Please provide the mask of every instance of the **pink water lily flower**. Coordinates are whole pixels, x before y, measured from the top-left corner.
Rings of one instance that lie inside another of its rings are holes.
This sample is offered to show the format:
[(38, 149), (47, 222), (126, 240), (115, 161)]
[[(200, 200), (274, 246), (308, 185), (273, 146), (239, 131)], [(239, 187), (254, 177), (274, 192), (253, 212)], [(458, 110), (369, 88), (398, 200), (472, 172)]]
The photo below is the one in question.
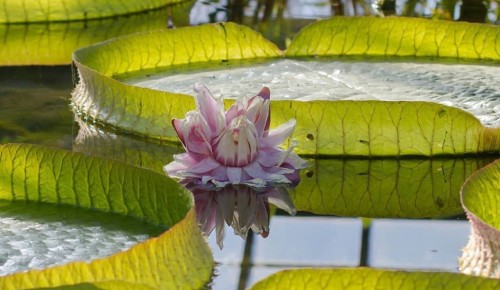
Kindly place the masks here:
[(222, 98), (215, 98), (203, 84), (195, 84), (194, 89), (196, 93), (195, 100), (197, 109), (187, 113), (186, 118), (173, 120), (172, 124), (187, 153), (174, 155), (174, 161), (163, 167), (168, 176), (194, 181), (204, 184), (211, 183), (221, 187), (230, 184), (244, 184), (262, 187), (269, 183), (294, 183), (298, 181), (298, 170), (307, 166), (306, 162), (293, 152), (293, 145), (286, 150), (278, 147), (291, 136), (295, 127), (295, 120), (291, 120), (270, 131), (270, 90), (265, 86), (255, 97), (239, 99), (225, 112)]

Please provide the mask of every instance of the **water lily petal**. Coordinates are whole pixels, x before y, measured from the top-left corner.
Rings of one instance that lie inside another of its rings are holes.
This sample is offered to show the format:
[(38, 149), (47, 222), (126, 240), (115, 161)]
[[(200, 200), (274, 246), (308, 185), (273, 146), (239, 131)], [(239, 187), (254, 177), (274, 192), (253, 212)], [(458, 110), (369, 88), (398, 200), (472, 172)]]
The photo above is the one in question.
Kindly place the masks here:
[(296, 153), (290, 151), (288, 155), (282, 163), (282, 165), (285, 164), (287, 164), (293, 168), (298, 169), (302, 169), (306, 168), (310, 166), (309, 162), (299, 157)]
[(205, 85), (198, 83), (194, 84), (194, 91), (196, 92), (195, 101), (197, 109), (203, 117), (207, 122), (212, 131), (217, 135), (224, 129), (225, 125), (224, 105), (223, 104), (222, 99), (214, 97), (210, 92)]
[(224, 227), (225, 227), (224, 223), (224, 219), (223, 215), (221, 211), (216, 211), (216, 242), (221, 250), (223, 248), (224, 232)]
[(226, 125), (229, 125), (232, 121), (233, 120), (238, 117), (245, 114), (245, 110), (247, 106), (248, 99), (245, 97), (241, 97), (236, 100), (231, 106), (228, 110), (225, 115), (226, 121)]
[(264, 200), (287, 212), (287, 213), (291, 215), (295, 215), (297, 212), (296, 208), (294, 206), (289, 194), (288, 193), (286, 188), (280, 187), (273, 187), (264, 193), (263, 196)]
[(270, 89), (268, 87), (264, 86), (259, 92), (257, 95), (258, 96), (259, 96), (266, 100), (270, 100)]
[(173, 156), (174, 160), (170, 163), (164, 166), (163, 168), (164, 170), (167, 174), (168, 175), (172, 177), (182, 178), (182, 172), (183, 172), (191, 166), (191, 164), (194, 164), (199, 161), (197, 159), (194, 155), (186, 153), (182, 153), (184, 154), (177, 154)]
[(221, 165), (212, 158), (211, 157), (207, 157), (199, 161), (195, 154), (187, 153), (173, 155), (175, 160), (168, 164), (163, 167), (164, 171), (171, 177), (184, 178), (201, 178), (206, 173), (212, 171)]
[(236, 234), (240, 235), (242, 238), (246, 239), (247, 233), (250, 226), (253, 218), (257, 209), (257, 198), (256, 194), (249, 193), (247, 194), (238, 194), (236, 198), (236, 205), (233, 223), (233, 227)]
[(211, 157), (208, 157), (200, 161), (195, 164), (192, 164), (188, 170), (189, 173), (196, 174), (200, 174), (208, 172), (220, 166), (220, 164)]
[(256, 159), (256, 161), (260, 164), (265, 167), (271, 167), (277, 165), (282, 159), (282, 155), (284, 154), (284, 150), (278, 148), (272, 147), (265, 147), (263, 148), (259, 148), (259, 153)]
[(172, 119), (172, 125), (185, 149), (186, 147), (186, 143), (184, 133), (184, 131), (182, 127), (183, 123), (183, 120), (179, 119)]
[[(284, 175), (288, 174), (293, 173), (294, 170), (289, 168), (276, 167), (271, 167), (267, 168), (263, 167), (257, 162), (254, 162), (246, 166), (242, 169), (251, 177), (257, 180), (266, 180), (267, 182), (278, 183), (288, 183), (293, 182)], [(252, 182), (254, 186), (259, 186), (253, 179)], [(245, 184), (250, 184), (249, 182), (245, 182)], [(265, 186), (265, 184), (261, 184), (260, 186)]]
[(261, 197), (259, 197), (258, 200), (257, 206), (253, 220), (252, 224), (250, 226), (253, 232), (260, 235), (265, 238), (268, 236), (270, 230), (269, 227), (269, 205), (263, 201)]
[(230, 183), (237, 184), (241, 182), (242, 180), (242, 168), (240, 167), (227, 167), (227, 175)]
[(203, 192), (195, 196), (196, 206), (198, 221), (201, 225), (202, 231), (208, 236), (213, 231), (216, 226), (216, 214), (215, 216), (216, 209), (216, 205), (214, 202), (213, 194), (209, 192)]
[(258, 153), (257, 149), (258, 143), (258, 138), (256, 130), (253, 124), (244, 116), (240, 116), (232, 121), (230, 125), (215, 141), (213, 154), (216, 160), (223, 165), (232, 167), (236, 166), (241, 167), (251, 162), (256, 158)]
[(187, 114), (186, 118), (181, 120), (175, 118), (172, 122), (173, 126), (182, 142), (184, 147), (188, 151), (193, 152), (205, 155), (211, 155), (212, 153), (211, 145), (209, 140), (212, 138), (212, 134), (208, 125), (206, 121), (200, 113), (196, 111), (192, 111)]
[[(270, 100), (270, 89), (267, 87), (263, 87), (259, 93), (256, 95), (259, 96), (266, 100)], [(264, 132), (268, 131), (270, 126), (270, 109), (269, 107), (268, 112), (269, 110), (268, 115), (266, 123), (264, 127)]]
[(270, 118), (270, 101), (266, 100), (259, 96), (255, 96), (249, 100), (246, 110), (245, 116), (253, 123), (256, 128), (259, 137), (264, 137), (264, 132), (268, 130), (269, 126)]
[(235, 195), (237, 194), (236, 189), (229, 185), (230, 186), (226, 186), (216, 193), (218, 194), (217, 198), (218, 210), (220, 210), (223, 214), (224, 219), (227, 224), (230, 225), (233, 220), (234, 214)]
[(287, 122), (269, 131), (268, 130), (268, 135), (262, 138), (259, 145), (263, 147), (275, 147), (281, 145), (293, 132), (295, 128), (296, 122), (293, 118)]

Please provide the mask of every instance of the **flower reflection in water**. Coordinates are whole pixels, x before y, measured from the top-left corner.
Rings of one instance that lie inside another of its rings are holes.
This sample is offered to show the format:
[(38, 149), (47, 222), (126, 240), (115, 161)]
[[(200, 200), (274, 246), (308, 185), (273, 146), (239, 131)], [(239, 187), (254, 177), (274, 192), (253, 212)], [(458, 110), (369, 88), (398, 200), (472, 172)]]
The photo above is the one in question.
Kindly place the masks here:
[(269, 204), (272, 204), (294, 216), (296, 211), (288, 193), (289, 187), (270, 186), (263, 188), (257, 188), (244, 185), (230, 185), (223, 187), (219, 187), (204, 185), (198, 185), (191, 183), (187, 187), (192, 191), (194, 195), (198, 219), (203, 231), (208, 236), (215, 228), (216, 232), (216, 242), (222, 250), (223, 244), (225, 222), (234, 229), (234, 233), (246, 240), (247, 234), (249, 229), (265, 238), (269, 235), (269, 219), (270, 209)]

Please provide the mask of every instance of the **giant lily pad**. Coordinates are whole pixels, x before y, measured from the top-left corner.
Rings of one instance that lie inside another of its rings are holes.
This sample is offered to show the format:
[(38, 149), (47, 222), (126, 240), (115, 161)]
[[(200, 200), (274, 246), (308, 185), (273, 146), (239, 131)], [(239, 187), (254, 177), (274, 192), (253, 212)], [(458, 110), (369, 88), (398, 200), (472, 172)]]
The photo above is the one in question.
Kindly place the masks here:
[(158, 237), (137, 245), (126, 251), (90, 262), (75, 262), (42, 270), (35, 270), (0, 277), (0, 289), (16, 289), (41, 288), (77, 285), (84, 287), (151, 289), (177, 288), (181, 287), (200, 288), (210, 279), (213, 266), (213, 257), (198, 227), (193, 206), (192, 195), (174, 181), (155, 172), (100, 158), (40, 146), (14, 145), (0, 145), (0, 199), (8, 200), (70, 205), (85, 209), (90, 209), (114, 213), (140, 219), (150, 223), (168, 226), (170, 229)]
[(302, 30), (290, 45), (286, 52), (287, 56), (325, 56), (329, 55), (380, 56), (395, 56), (399, 57), (412, 56), (422, 56), (464, 59), (479, 59), (500, 61), (500, 47), (497, 40), (500, 36), (500, 29), (494, 25), (474, 24), (462, 22), (436, 21), (429, 21), (424, 19), (395, 17), (389, 18), (370, 18), (358, 17), (342, 18), (336, 17), (329, 20), (321, 21)]
[(318, 159), (311, 161), (312, 166), (301, 173), (301, 182), (292, 194), (292, 199), (297, 210), (327, 215), (375, 217), (421, 218), (450, 216), (462, 213), (462, 208), (459, 195), (461, 186), (468, 176), (489, 162), (489, 160), (472, 158), (462, 159), (409, 159), (405, 160), (383, 159), (368, 160), (364, 159)]
[(500, 280), (468, 276), (454, 273), (424, 272), (416, 272), (386, 271), (377, 269), (361, 268), (355, 269), (306, 269), (286, 270), (275, 274), (255, 284), (251, 289), (253, 290), (276, 289), (332, 289), (392, 289), (396, 290), (403, 289), (489, 289), (494, 289), (500, 286)]
[[(43, 20), (36, 21), (36, 13), (44, 13), (39, 9), (29, 9), (29, 15), (18, 14), (17, 17), (35, 17), (26, 20), (34, 23), (2, 24), (3, 5), (0, 9), (0, 38), (4, 40), (0, 48), (0, 65), (53, 65), (70, 64), (72, 52), (76, 49), (122, 35), (138, 32), (165, 29), (169, 14), (164, 9), (113, 18), (90, 20), (82, 22), (78, 21), (62, 22), (55, 18), (48, 19), (49, 23), (38, 23)], [(174, 20), (177, 25), (189, 23), (186, 10), (190, 9), (192, 3), (181, 3), (172, 7), (172, 13), (177, 16)], [(62, 2), (74, 2), (73, 5), (80, 3), (76, 9), (99, 9), (95, 2), (85, 5), (84, 1), (69, 0), (61, 1), (38, 1), (36, 5), (58, 5)], [(137, 6), (143, 5), (143, 1), (128, 1), (122, 3), (130, 3)], [(20, 5), (24, 2), (31, 2), (13, 0), (8, 5)], [(114, 1), (101, 1), (101, 4), (110, 3), (110, 6), (119, 2)], [(12, 18), (16, 15), (13, 11), (5, 14)], [(75, 17), (84, 14), (73, 11)], [(52, 10), (53, 13), (65, 11), (60, 10)], [(148, 7), (145, 2), (143, 8)], [(164, 0), (159, 2), (168, 2)], [(119, 10), (113, 12), (119, 13)], [(10, 18), (6, 20), (14, 20)]]
[(142, 11), (158, 8), (169, 4), (181, 2), (183, 0), (137, 0), (127, 1), (85, 0), (42, 0), (34, 2), (29, 0), (4, 0), (0, 8), (0, 23), (12, 23), (44, 22), (63, 21), (86, 20), (98, 18), (102, 18), (126, 14), (136, 13)]
[(467, 180), (462, 189), (461, 196), (464, 208), (471, 224), (471, 233), (469, 241), (467, 245), (463, 250), (463, 254), (460, 260), (460, 270), (464, 273), (489, 277), (500, 278), (500, 198), (499, 194), (500, 188), (500, 160), (497, 161), (477, 172)]
[[(175, 134), (169, 120), (175, 117), (183, 117), (186, 112), (194, 108), (194, 102), (191, 96), (131, 86), (115, 79), (123, 74), (139, 71), (157, 71), (174, 70), (179, 65), (228, 62), (243, 60), (273, 59), (281, 56), (283, 52), (248, 28), (230, 23), (226, 23), (129, 36), (79, 50), (73, 56), (81, 78), (73, 97), (73, 104), (78, 112), (87, 116), (131, 133), (161, 139), (175, 139)], [(338, 101), (314, 101), (302, 102), (281, 100), (272, 102), (272, 126), (293, 118), (297, 119), (295, 138), (299, 141), (297, 153), (316, 155), (361, 156), (416, 156), (458, 155), (500, 151), (500, 132), (498, 128), (485, 128), (474, 116), (455, 108), (423, 102)], [(306, 56), (329, 55), (329, 52), (293, 53), (292, 47), (304, 46), (307, 41), (299, 34), (285, 54)], [(320, 22), (307, 29), (330, 27), (334, 33), (338, 27), (346, 27), (352, 20), (340, 18), (336, 21)], [(442, 33), (443, 22), (429, 22), (426, 35)], [(403, 19), (405, 31), (419, 31), (422, 22)], [(415, 40), (400, 34), (389, 33), (391, 37), (400, 36), (400, 42), (411, 46)], [(375, 27), (371, 18), (360, 18), (358, 25), (366, 24)], [(335, 38), (337, 34), (314, 34), (325, 43), (327, 37)], [(421, 45), (428, 51), (441, 51), (440, 46)], [(377, 41), (383, 43), (391, 43), (392, 39), (379, 35)], [(494, 43), (486, 42), (484, 51), (496, 50)], [(457, 44), (454, 48), (460, 52), (469, 48)], [(498, 33), (498, 28), (486, 26), (491, 33)], [(370, 34), (372, 30), (360, 30), (358, 37), (363, 33)], [(486, 57), (497, 61), (498, 55)], [(448, 25), (455, 30), (463, 26)], [(482, 55), (467, 57), (480, 59)], [(483, 26), (473, 26), (476, 31)], [(366, 47), (365, 43), (354, 45)]]

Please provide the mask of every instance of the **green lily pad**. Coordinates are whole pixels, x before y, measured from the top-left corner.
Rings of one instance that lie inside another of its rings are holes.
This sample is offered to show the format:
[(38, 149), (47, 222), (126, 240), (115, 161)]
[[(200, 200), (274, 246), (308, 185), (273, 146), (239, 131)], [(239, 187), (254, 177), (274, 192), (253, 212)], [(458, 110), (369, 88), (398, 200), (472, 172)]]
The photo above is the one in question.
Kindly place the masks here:
[[(78, 113), (128, 132), (162, 140), (176, 140), (176, 135), (169, 121), (173, 118), (182, 118), (187, 111), (195, 109), (192, 96), (131, 86), (115, 79), (124, 74), (140, 71), (173, 70), (180, 65), (204, 63), (216, 63), (246, 60), (273, 59), (281, 56), (283, 52), (248, 28), (230, 23), (225, 23), (128, 36), (79, 50), (73, 55), (81, 80), (73, 96), (73, 104)], [(299, 142), (296, 151), (301, 154), (347, 156), (427, 156), (472, 154), (488, 152), (500, 152), (500, 128), (485, 128), (474, 116), (455, 108), (423, 102), (338, 101), (312, 101), (304, 102), (279, 100), (271, 103), (271, 127), (293, 118), (298, 121), (294, 136)], [(339, 18), (346, 23), (351, 23), (347, 19)], [(412, 38), (400, 40), (412, 42)], [(327, 22), (332, 26), (341, 24)], [(366, 18), (368, 24), (372, 18)], [(408, 26), (420, 24), (416, 22)]]
[(455, 273), (425, 272), (412, 272), (394, 271), (364, 268), (358, 268), (348, 269), (305, 269), (287, 270), (279, 272), (257, 283), (249, 289), (255, 290), (274, 289), (332, 289), (361, 289), (365, 290), (370, 289), (425, 289), (429, 290), (433, 289), (437, 290), (446, 289), (495, 289), (500, 287), (500, 280), (469, 276)]
[(134, 217), (151, 223), (170, 227), (170, 229), (158, 237), (136, 245), (129, 250), (90, 262), (75, 262), (42, 270), (35, 270), (0, 277), (0, 289), (21, 289), (65, 286), (69, 285), (88, 284), (95, 286), (116, 289), (124, 285), (136, 285), (145, 289), (159, 289), (184, 287), (199, 288), (209, 281), (214, 264), (211, 252), (198, 227), (191, 194), (176, 182), (165, 176), (151, 171), (109, 160), (40, 146), (11, 144), (0, 146), (0, 200), (22, 201), (69, 205)]
[(486, 159), (466, 158), (468, 159), (409, 159), (405, 160), (383, 159), (368, 160), (364, 159), (317, 159), (311, 161), (312, 166), (301, 172), (301, 181), (291, 196), (297, 210), (326, 215), (376, 217), (422, 218), (452, 216), (463, 212), (459, 195), (461, 187), (467, 177), (490, 161)]
[(425, 19), (396, 17), (379, 18), (373, 17), (335, 17), (328, 20), (319, 21), (301, 30), (292, 42), (286, 52), (286, 56), (341, 56), (345, 55), (364, 56), (389, 56), (404, 57), (409, 56), (424, 57), (433, 57), (500, 61), (500, 47), (496, 40), (500, 37), (500, 28), (494, 25), (476, 24), (461, 22), (439, 21), (430, 21)]
[(500, 230), (500, 196), (498, 193), (500, 189), (500, 160), (497, 161), (482, 169), (468, 179), (466, 183), (463, 186), (461, 195), (464, 208), (471, 213), (493, 228)]
[[(3, 5), (0, 9), (0, 38), (4, 40), (0, 48), (0, 66), (25, 65), (59, 65), (71, 63), (73, 50), (119, 36), (139, 32), (165, 29), (169, 14), (164, 9), (120, 17), (92, 20), (81, 22), (77, 21), (63, 22), (52, 19), (47, 23), (40, 23), (32, 19), (36, 23), (8, 24), (2, 24)], [(177, 25), (189, 23), (188, 13), (185, 11), (190, 9), (192, 3), (180, 3), (171, 8), (173, 14), (178, 15), (174, 20)], [(95, 1), (88, 5), (76, 7), (82, 9), (94, 9), (99, 7), (94, 5)], [(12, 4), (19, 5), (26, 1), (12, 0)], [(38, 1), (37, 3), (44, 2), (49, 3), (64, 2), (60, 1)], [(128, 1), (125, 3), (134, 2), (138, 6), (143, 1)], [(82, 1), (70, 0), (65, 2), (83, 3)], [(119, 3), (115, 1), (100, 1), (104, 3)], [(29, 13), (35, 13), (41, 10), (31, 9)], [(15, 15), (9, 11), (9, 16)], [(18, 16), (26, 17), (22, 13)]]
[(0, 23), (12, 23), (43, 22), (65, 21), (84, 20), (109, 17), (140, 12), (157, 8), (170, 4), (181, 2), (183, 0), (136, 0), (124, 1), (88, 0), (42, 0), (35, 2), (28, 0), (4, 0), (0, 8)]
[(499, 194), (500, 188), (500, 159), (493, 163), (483, 168), (469, 178), (463, 186), (461, 193), (462, 203), (471, 224), (471, 234), (467, 246), (463, 249), (463, 253), (459, 264), (461, 272), (468, 274), (490, 277), (500, 279), (500, 198)]

